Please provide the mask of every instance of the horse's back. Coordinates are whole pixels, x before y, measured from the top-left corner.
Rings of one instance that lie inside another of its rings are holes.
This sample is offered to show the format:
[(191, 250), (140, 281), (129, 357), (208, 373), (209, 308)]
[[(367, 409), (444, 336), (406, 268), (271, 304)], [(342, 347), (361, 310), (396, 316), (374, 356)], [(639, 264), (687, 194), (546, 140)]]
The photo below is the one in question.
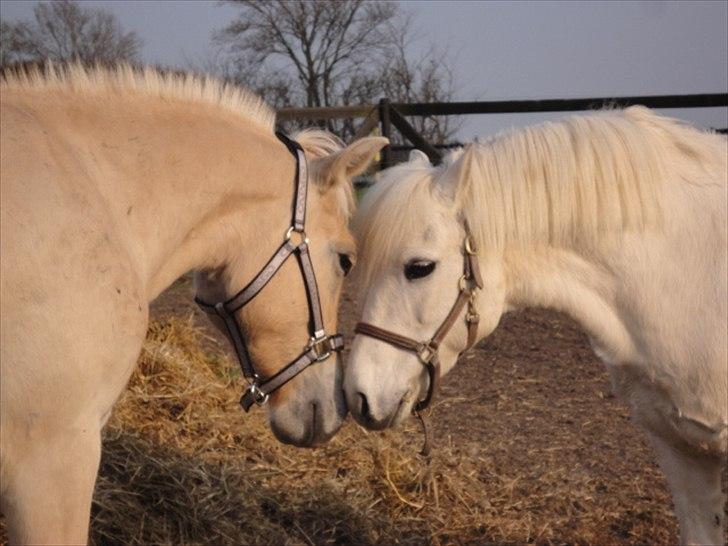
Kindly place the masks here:
[[(618, 382), (627, 385), (624, 390), (629, 393), (652, 393), (635, 395), (635, 403), (642, 407), (643, 420), (650, 420), (652, 431), (665, 426), (668, 435), (677, 434), (690, 444), (710, 446), (717, 451), (725, 450), (728, 416), (728, 249), (727, 197), (728, 175), (725, 157), (717, 157), (713, 168), (688, 181), (682, 181), (666, 188), (663, 231), (649, 235), (641, 234), (625, 238), (616, 267), (622, 280), (622, 315), (628, 318), (632, 333), (643, 354), (642, 363), (621, 370), (614, 368)], [(661, 414), (654, 413), (654, 408), (664, 406)], [(635, 384), (644, 385), (644, 390), (635, 390)], [(661, 422), (667, 415), (669, 426)]]

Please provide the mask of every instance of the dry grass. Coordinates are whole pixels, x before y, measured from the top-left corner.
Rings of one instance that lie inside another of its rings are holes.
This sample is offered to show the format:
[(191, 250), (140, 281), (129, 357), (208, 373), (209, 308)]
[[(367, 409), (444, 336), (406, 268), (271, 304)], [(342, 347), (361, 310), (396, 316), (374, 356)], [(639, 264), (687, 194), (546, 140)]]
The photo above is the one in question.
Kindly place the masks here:
[[(543, 494), (523, 497), (519, 481), (497, 471), (490, 460), (465, 454), (449, 443), (440, 443), (428, 461), (417, 455), (421, 439), (415, 423), (404, 430), (371, 435), (350, 422), (326, 447), (304, 451), (279, 444), (269, 431), (263, 410), (244, 415), (237, 404), (241, 386), (234, 369), (222, 350), (190, 321), (171, 316), (152, 324), (140, 362), (107, 430), (93, 513), (92, 537), (95, 544), (375, 544), (552, 543), (554, 528), (561, 528), (579, 512), (580, 499), (569, 492), (569, 483), (544, 474)], [(549, 525), (539, 524), (530, 512), (569, 496), (565, 511), (553, 514)], [(571, 542), (594, 542), (595, 537), (582, 535)]]
[(92, 538), (96, 544), (251, 544), (448, 543), (456, 537), (458, 542), (483, 542), (485, 537), (506, 538), (492, 524), (493, 505), (482, 496), (478, 463), (444, 446), (427, 462), (416, 453), (421, 439), (415, 426), (399, 433), (369, 434), (351, 423), (325, 448), (302, 450), (280, 445), (270, 433), (263, 410), (244, 416), (237, 403), (241, 386), (229, 362), (191, 321), (171, 317), (152, 324), (138, 367), (106, 431), (103, 458), (93, 509)]

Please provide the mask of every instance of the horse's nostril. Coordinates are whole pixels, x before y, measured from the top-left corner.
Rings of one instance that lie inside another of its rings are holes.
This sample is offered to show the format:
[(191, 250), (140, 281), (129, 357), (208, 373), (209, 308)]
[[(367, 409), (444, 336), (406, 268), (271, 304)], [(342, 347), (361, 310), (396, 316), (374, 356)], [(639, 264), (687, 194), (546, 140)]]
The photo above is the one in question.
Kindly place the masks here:
[(370, 410), (368, 403), (367, 398), (363, 393), (359, 392), (357, 394), (360, 402), (359, 407), (359, 412), (361, 416), (367, 419), (371, 419)]

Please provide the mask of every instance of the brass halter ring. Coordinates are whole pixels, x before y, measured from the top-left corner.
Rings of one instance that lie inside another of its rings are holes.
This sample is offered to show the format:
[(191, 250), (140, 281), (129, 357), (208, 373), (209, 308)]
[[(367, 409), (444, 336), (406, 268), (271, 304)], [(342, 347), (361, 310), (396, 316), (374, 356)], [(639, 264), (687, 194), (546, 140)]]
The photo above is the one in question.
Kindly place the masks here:
[(467, 253), (468, 254), (472, 256), (477, 256), (478, 255), (478, 251), (476, 246), (472, 239), (472, 235), (468, 235), (465, 239), (465, 249)]
[(327, 359), (332, 353), (329, 337), (323, 333), (315, 337), (310, 337), (307, 347), (313, 350), (316, 355), (315, 362), (321, 362)]
[(433, 347), (428, 343), (423, 343), (417, 347), (416, 353), (421, 362), (425, 364), (430, 364), (437, 354), (437, 349)]
[(300, 239), (298, 243), (294, 246), (299, 246), (304, 243), (309, 245), (309, 238), (304, 230), (297, 230), (292, 224), (287, 230), (284, 237), (285, 241), (291, 241), (293, 233), (297, 233)]
[(261, 390), (260, 389), (257, 383), (258, 379), (256, 375), (255, 381), (249, 385), (248, 390), (252, 396), (254, 401), (258, 406), (262, 406), (266, 404), (269, 399), (269, 395)]

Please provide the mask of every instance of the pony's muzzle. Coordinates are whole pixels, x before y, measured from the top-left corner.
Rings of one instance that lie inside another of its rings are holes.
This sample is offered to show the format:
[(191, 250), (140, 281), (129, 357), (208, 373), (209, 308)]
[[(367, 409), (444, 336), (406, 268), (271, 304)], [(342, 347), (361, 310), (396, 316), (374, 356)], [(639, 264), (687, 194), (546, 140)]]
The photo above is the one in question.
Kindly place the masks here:
[(393, 426), (401, 421), (411, 405), (411, 396), (409, 391), (399, 398), (398, 402), (389, 412), (383, 411), (378, 407), (372, 407), (369, 399), (363, 392), (357, 392), (353, 405), (350, 410), (356, 421), (363, 426), (371, 430), (382, 430)]

